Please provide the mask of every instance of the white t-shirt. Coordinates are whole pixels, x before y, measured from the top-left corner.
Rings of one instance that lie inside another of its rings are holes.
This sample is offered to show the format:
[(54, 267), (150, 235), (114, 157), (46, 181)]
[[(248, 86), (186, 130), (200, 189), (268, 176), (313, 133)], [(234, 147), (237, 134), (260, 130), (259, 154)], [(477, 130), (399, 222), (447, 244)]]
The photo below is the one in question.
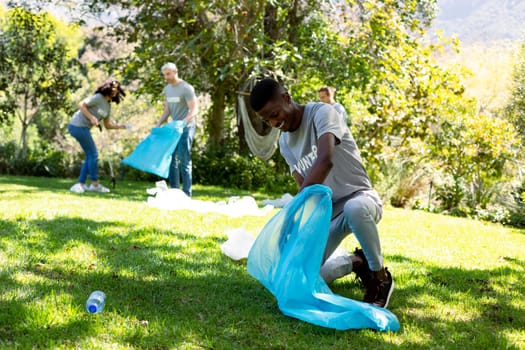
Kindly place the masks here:
[(372, 187), (371, 182), (363, 165), (361, 157), (355, 141), (343, 120), (332, 106), (322, 103), (307, 103), (305, 108), (301, 124), (298, 129), (292, 132), (283, 132), (279, 139), (280, 151), (290, 168), (291, 173), (296, 171), (305, 178), (310, 173), (311, 169), (317, 158), (318, 138), (326, 133), (332, 133), (338, 141), (335, 147), (333, 157), (333, 166), (323, 184), (331, 188), (332, 192), (333, 212), (334, 216), (341, 212), (345, 202), (354, 195), (364, 191), (381, 206), (380, 197)]

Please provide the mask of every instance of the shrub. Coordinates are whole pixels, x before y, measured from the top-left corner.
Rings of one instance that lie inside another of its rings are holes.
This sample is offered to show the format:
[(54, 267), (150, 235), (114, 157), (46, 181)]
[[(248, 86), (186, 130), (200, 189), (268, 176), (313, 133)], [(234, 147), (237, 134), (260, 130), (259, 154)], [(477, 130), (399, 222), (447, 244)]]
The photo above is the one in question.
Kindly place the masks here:
[(13, 174), (13, 164), (16, 153), (17, 147), (15, 141), (11, 141), (4, 144), (0, 144), (0, 173), (9, 174)]
[(505, 221), (500, 221), (504, 224), (511, 225), (517, 227), (525, 227), (525, 179), (522, 179), (521, 184), (511, 186), (507, 196), (504, 191), (498, 198), (498, 203), (501, 207), (505, 209), (506, 213)]
[(280, 155), (275, 155), (270, 161), (265, 162), (252, 155), (242, 156), (229, 151), (221, 150), (205, 150), (201, 152), (195, 152), (193, 158), (193, 178), (195, 183), (207, 185), (212, 185), (249, 190), (263, 190), (273, 193), (294, 192), (298, 189), (292, 178), (279, 160)]
[(48, 144), (44, 143), (40, 144), (34, 149), (32, 148), (28, 149), (26, 157), (20, 156), (17, 145), (13, 140), (0, 146), (0, 173), (19, 175), (44, 176), (63, 177), (67, 177), (71, 176), (71, 164), (72, 158), (63, 152), (59, 150), (52, 149)]

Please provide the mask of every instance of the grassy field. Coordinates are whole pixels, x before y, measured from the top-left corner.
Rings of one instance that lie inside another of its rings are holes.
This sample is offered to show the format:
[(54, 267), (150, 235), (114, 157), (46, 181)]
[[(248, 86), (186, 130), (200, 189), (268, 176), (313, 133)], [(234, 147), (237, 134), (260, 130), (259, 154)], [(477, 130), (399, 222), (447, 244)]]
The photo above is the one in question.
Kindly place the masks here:
[[(272, 295), (246, 272), (246, 261), (235, 262), (221, 252), (220, 245), (227, 239), (225, 231), (241, 227), (255, 236), (276, 210), (267, 216), (234, 218), (212, 213), (205, 214), (188, 211), (165, 211), (146, 206), (148, 183), (119, 181), (115, 190), (108, 194), (85, 193), (80, 195), (68, 192), (73, 180), (0, 176), (0, 348), (119, 349), (147, 348), (152, 349), (525, 349), (525, 231), (469, 220), (413, 211), (386, 208), (380, 227), (385, 258), (397, 284), (389, 308), (400, 319), (401, 329), (396, 333), (369, 331), (337, 331), (308, 324), (281, 314)], [(194, 199), (220, 201), (234, 195), (253, 195), (259, 203), (270, 195), (211, 187), (194, 186)], [(105, 291), (109, 298), (102, 314), (92, 315), (85, 311), (84, 304), (90, 292), (99, 289)], [(331, 285), (334, 292), (355, 299), (362, 299), (362, 292), (351, 275)], [(352, 235), (343, 244), (350, 251), (357, 245)]]

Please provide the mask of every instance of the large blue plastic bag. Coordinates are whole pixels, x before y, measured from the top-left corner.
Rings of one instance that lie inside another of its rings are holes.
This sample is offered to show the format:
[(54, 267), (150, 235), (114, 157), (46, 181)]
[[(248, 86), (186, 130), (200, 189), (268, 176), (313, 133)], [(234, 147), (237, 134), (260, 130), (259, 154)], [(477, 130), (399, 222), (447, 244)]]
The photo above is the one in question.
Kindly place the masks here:
[(396, 316), (389, 310), (333, 294), (319, 273), (325, 246), (327, 241), (332, 209), (330, 188), (322, 185), (312, 185), (302, 191), (266, 224), (258, 236), (249, 253), (247, 267), (249, 274), (258, 280), (276, 297), (280, 310), (286, 315), (321, 326), (341, 330), (368, 328), (383, 331), (397, 331), (400, 325)]
[(179, 119), (166, 124), (165, 126), (152, 128), (151, 132), (144, 140), (139, 143), (131, 154), (122, 160), (122, 163), (143, 171), (155, 174), (163, 178), (167, 178), (169, 174), (169, 169), (171, 161), (172, 155), (181, 137), (185, 123)]

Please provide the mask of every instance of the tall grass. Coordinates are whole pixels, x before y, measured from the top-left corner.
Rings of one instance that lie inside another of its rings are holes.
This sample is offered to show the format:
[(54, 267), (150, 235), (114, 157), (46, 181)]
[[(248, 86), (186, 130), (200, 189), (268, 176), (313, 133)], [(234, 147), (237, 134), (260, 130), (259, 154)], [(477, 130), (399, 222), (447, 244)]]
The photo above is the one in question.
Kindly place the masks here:
[[(267, 216), (234, 218), (212, 213), (205, 214), (188, 211), (163, 211), (146, 206), (148, 183), (120, 181), (110, 194), (72, 194), (68, 190), (73, 181), (41, 178), (0, 176), (0, 348), (117, 349), (145, 348), (164, 349), (516, 349), (525, 348), (525, 281), (525, 232), (496, 225), (416, 211), (387, 208), (380, 226), (384, 256), (397, 284), (389, 307), (399, 318), (402, 327), (398, 333), (384, 333), (367, 330), (341, 332), (311, 325), (282, 315), (270, 293), (247, 273), (245, 261), (235, 262), (221, 253), (220, 246), (226, 239), (226, 230), (241, 227), (255, 236), (275, 211)], [(240, 192), (223, 188), (194, 186), (195, 199), (219, 201), (234, 195), (252, 195), (260, 202), (267, 194)], [(108, 297), (106, 308), (98, 315), (87, 314), (83, 306), (90, 292), (97, 289), (105, 291)], [(362, 298), (362, 292), (353, 277), (347, 277), (332, 284), (333, 292), (356, 299)], [(349, 251), (358, 244), (351, 236), (343, 244)]]

